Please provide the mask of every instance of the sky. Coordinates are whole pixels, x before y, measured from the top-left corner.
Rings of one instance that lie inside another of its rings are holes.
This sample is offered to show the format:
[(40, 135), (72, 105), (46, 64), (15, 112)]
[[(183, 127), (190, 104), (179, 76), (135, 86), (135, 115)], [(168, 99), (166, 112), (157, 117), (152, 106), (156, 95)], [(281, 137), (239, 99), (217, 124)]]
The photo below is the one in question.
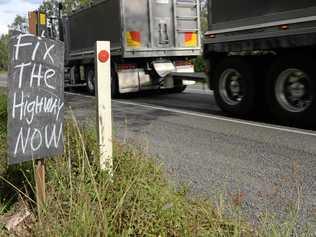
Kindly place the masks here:
[(7, 33), (8, 29), (8, 25), (12, 23), (13, 22), (16, 15), (27, 16), (28, 11), (32, 11), (37, 9), (41, 3), (43, 1), (41, 0), (0, 0), (0, 35), (3, 34)]

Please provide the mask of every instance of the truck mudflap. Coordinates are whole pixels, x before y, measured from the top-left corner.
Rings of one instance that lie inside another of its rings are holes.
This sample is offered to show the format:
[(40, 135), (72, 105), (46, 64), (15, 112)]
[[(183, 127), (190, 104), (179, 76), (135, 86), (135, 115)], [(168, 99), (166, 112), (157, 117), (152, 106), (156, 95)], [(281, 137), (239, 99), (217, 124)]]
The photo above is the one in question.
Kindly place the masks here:
[(170, 61), (160, 62), (153, 62), (153, 66), (157, 74), (162, 78), (169, 76), (173, 73), (184, 73), (182, 74), (189, 73), (194, 73), (194, 66), (192, 63), (188, 63), (188, 61), (181, 61), (179, 60), (174, 63)]
[(129, 69), (118, 71), (119, 88), (119, 92), (122, 93), (128, 93), (141, 91), (148, 90), (159, 89), (159, 84), (154, 84), (149, 74), (146, 74), (145, 70), (141, 68), (136, 68), (134, 69)]
[(170, 74), (174, 79), (178, 79), (183, 80), (183, 84), (185, 85), (189, 85), (194, 84), (197, 82), (206, 82), (207, 80), (207, 75), (204, 73), (193, 73), (195, 72), (190, 73), (184, 72), (186, 73), (180, 72), (174, 72)]
[(176, 70), (176, 68), (174, 64), (170, 61), (157, 61), (152, 63), (155, 71), (161, 78), (163, 78), (167, 76), (172, 72), (175, 72)]
[[(177, 61), (174, 63), (170, 61), (165, 61), (167, 62), (155, 62), (154, 61), (153, 66), (156, 72), (161, 78), (161, 84), (162, 88), (166, 88), (170, 89), (175, 87), (174, 79), (175, 80), (182, 80), (182, 85), (190, 85), (195, 84), (195, 80), (184, 80), (184, 78), (192, 78), (190, 77), (184, 77), (190, 73), (194, 73), (194, 65), (185, 61)], [(183, 75), (183, 78), (178, 76), (179, 77), (175, 77), (172, 75), (178, 74), (176, 73)]]
[[(170, 60), (159, 60), (151, 62), (152, 68), (156, 72), (156, 76), (153, 76), (147, 72), (144, 68), (138, 68), (136, 64), (119, 65), (117, 73), (118, 77), (119, 93), (128, 93), (142, 91), (146, 90), (165, 89), (171, 89), (175, 87), (177, 83), (173, 82), (176, 80), (181, 81), (181, 85), (190, 85), (195, 83), (195, 80), (190, 80), (191, 76), (185, 76), (194, 73), (194, 66), (187, 61), (181, 60), (174, 62)], [(175, 77), (174, 75), (179, 75)]]

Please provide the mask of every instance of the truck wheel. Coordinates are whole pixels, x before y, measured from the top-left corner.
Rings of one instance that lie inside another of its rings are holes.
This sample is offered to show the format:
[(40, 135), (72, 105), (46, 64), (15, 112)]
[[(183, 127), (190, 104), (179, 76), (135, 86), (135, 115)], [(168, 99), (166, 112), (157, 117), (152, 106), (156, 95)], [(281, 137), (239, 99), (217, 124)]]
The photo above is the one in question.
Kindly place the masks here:
[(183, 85), (182, 86), (176, 87), (170, 90), (172, 90), (171, 94), (172, 93), (182, 93), (186, 90), (187, 86)]
[(316, 84), (315, 82), (316, 74), (313, 67), (314, 62), (312, 58), (300, 57), (296, 55), (294, 56), (280, 59), (274, 64), (269, 72), (267, 80), (266, 96), (269, 107), (274, 117), (283, 122), (286, 121), (290, 123), (307, 122), (311, 121), (316, 112)]
[(95, 73), (93, 69), (89, 69), (87, 73), (87, 89), (89, 93), (89, 94), (94, 95), (95, 95)]
[(170, 89), (169, 92), (172, 93), (181, 93), (185, 91), (187, 87), (185, 84), (184, 86), (182, 80), (175, 80), (174, 83), (174, 88)]
[(114, 98), (118, 98), (120, 96), (119, 89), (119, 85), (117, 73), (113, 70), (112, 69), (111, 76), (111, 97)]
[(253, 111), (255, 103), (255, 95), (256, 93), (255, 88), (255, 84), (253, 80), (253, 71), (251, 67), (243, 58), (239, 57), (228, 57), (219, 64), (215, 70), (214, 79), (214, 93), (215, 99), (220, 108), (225, 112), (231, 114), (239, 116), (243, 116), (249, 114)]
[[(87, 89), (90, 95), (95, 95), (96, 91), (96, 84), (95, 77), (95, 73), (93, 69), (88, 69), (87, 76)], [(118, 80), (116, 75), (113, 71), (111, 74), (112, 75), (111, 82), (111, 96), (112, 98), (116, 98), (119, 97), (120, 93), (119, 94)]]

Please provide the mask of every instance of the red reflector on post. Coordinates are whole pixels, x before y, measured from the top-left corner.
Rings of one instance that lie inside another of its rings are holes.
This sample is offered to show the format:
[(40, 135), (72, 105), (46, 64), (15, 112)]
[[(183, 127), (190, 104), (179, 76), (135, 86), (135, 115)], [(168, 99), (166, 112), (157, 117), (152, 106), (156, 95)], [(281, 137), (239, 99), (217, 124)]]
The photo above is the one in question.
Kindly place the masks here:
[(98, 60), (103, 63), (107, 62), (109, 60), (110, 56), (109, 52), (105, 50), (101, 50), (98, 55)]

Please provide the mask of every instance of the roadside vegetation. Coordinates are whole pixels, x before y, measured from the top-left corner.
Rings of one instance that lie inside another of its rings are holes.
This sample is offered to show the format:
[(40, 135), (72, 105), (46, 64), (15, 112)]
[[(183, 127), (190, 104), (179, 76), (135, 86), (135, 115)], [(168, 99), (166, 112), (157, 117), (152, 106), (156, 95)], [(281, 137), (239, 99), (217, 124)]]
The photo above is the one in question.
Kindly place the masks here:
[[(98, 169), (98, 151), (94, 130), (80, 128), (75, 118), (66, 123), (64, 136), (65, 152), (63, 156), (47, 161), (47, 191), (48, 197), (47, 204), (43, 211), (38, 212), (35, 204), (34, 193), (34, 171), (32, 162), (17, 166), (6, 167), (6, 96), (0, 95), (0, 155), (1, 159), (0, 176), (0, 236), (60, 236), (196, 236), (235, 236), (246, 237), (250, 236), (275, 237), (313, 236), (310, 231), (303, 235), (297, 235), (297, 225), (296, 219), (292, 218), (281, 224), (266, 215), (258, 226), (252, 226), (245, 221), (241, 213), (238, 201), (230, 203), (220, 199), (217, 203), (209, 200), (188, 198), (187, 189), (170, 186), (163, 173), (163, 168), (150, 158), (134, 148), (115, 143), (114, 150), (114, 174), (113, 178)], [(22, 209), (27, 209), (31, 214), (19, 227), (10, 231), (6, 230), (6, 221)]]
[(0, 35), (0, 74), (6, 72), (8, 69), (8, 57), (9, 59), (8, 52), (8, 44), (9, 38), (8, 40), (8, 35)]
[[(169, 186), (160, 166), (140, 152), (128, 147), (115, 143), (114, 158), (115, 170), (113, 179), (98, 169), (98, 150), (96, 146), (95, 135), (93, 131), (80, 129), (75, 120), (66, 124), (65, 129), (65, 154), (47, 162), (47, 191), (48, 197), (46, 209), (41, 213), (37, 213), (34, 198), (33, 164), (29, 163), (9, 168), (3, 166), (1, 174), (1, 196), (0, 213), (3, 217), (10, 216), (25, 204), (32, 212), (35, 217), (23, 224), (27, 226), (15, 234), (22, 236), (158, 236), (242, 236), (251, 236), (251, 228), (239, 218), (229, 220), (224, 218), (221, 208), (216, 209), (206, 200), (190, 200), (186, 198), (186, 191), (183, 187), (177, 190)], [(5, 122), (6, 118), (5, 107), (5, 97), (1, 97), (1, 152), (1, 157), (5, 158), (6, 140)], [(2, 225), (1, 236), (10, 235)], [(0, 163), (4, 164), (5, 160)]]
[(206, 72), (207, 66), (205, 61), (203, 57), (201, 56), (197, 57), (197, 58), (193, 60), (194, 68), (195, 72)]

